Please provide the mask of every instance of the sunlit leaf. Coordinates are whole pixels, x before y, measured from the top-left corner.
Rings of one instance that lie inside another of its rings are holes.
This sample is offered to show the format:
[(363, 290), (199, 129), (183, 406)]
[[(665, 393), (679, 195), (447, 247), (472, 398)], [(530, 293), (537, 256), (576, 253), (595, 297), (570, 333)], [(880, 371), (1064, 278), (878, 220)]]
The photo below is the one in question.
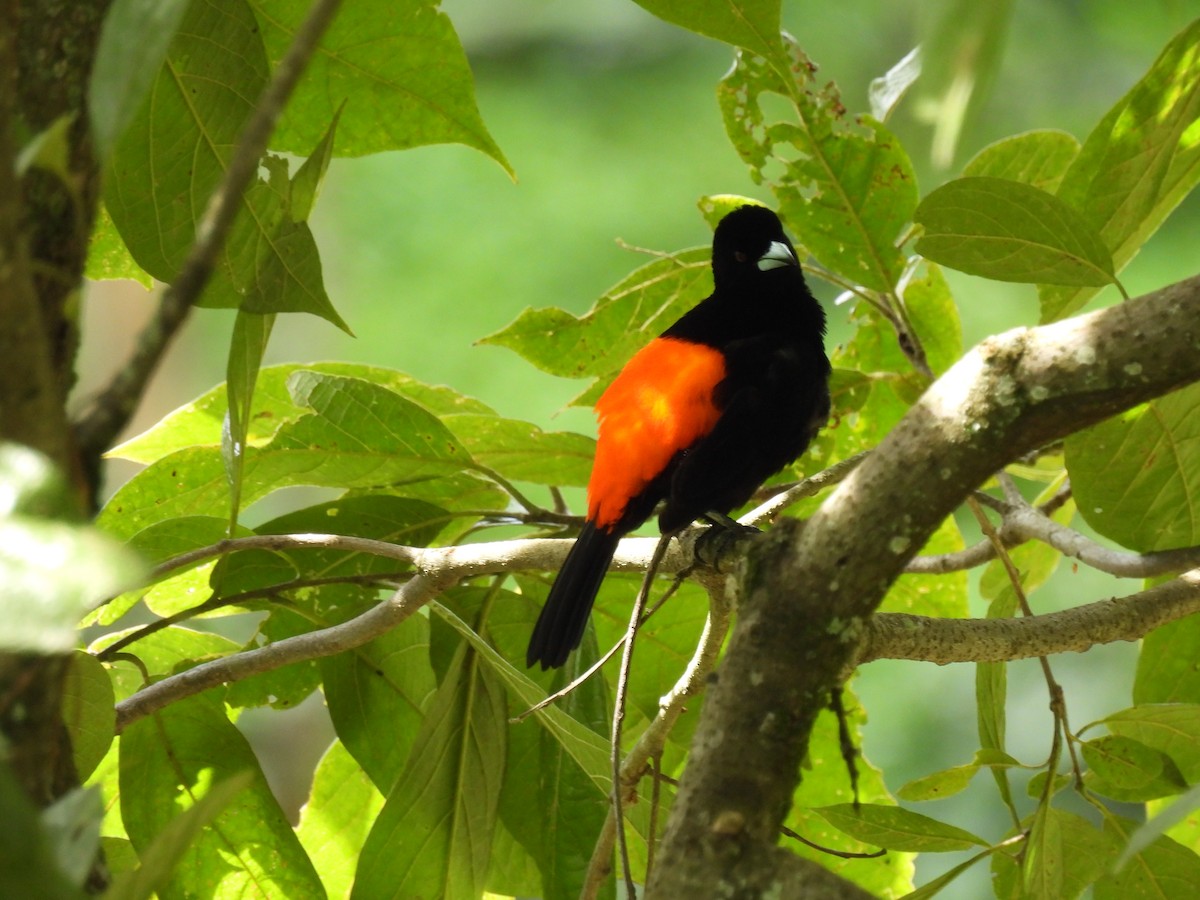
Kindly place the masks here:
[(1102, 285), (1114, 282), (1112, 259), (1102, 241), (1080, 214), (1050, 193), (1023, 183), (990, 177), (967, 177), (946, 183), (925, 197), (914, 214), (915, 221), (925, 229), (915, 248), (924, 256), (949, 267), (996, 280), (1032, 283)]
[[(1200, 89), (1200, 65), (1196, 64), (1200, 45), (1200, 18), (1186, 26), (1165, 48), (1138, 83), (1107, 113), (1088, 137), (1058, 189), (1058, 196), (1080, 212), (1111, 253), (1116, 271), (1120, 272), (1200, 179)], [(1040, 293), (1043, 323), (1074, 314), (1096, 293), (1095, 287), (1044, 287)]]
[(962, 175), (966, 177), (985, 176), (1021, 182), (1051, 193), (1057, 190), (1067, 169), (1080, 150), (1079, 140), (1067, 132), (1052, 130), (1037, 130), (1001, 139), (987, 146), (963, 167)]
[[(896, 245), (902, 229), (909, 223), (919, 195), (911, 162), (899, 143), (883, 125), (867, 116), (850, 119), (834, 84), (818, 77), (815, 64), (788, 38), (784, 46), (790, 58), (787, 69), (794, 82), (783, 81), (777, 68), (761, 57), (742, 52), (717, 90), (727, 133), (757, 182), (767, 181), (779, 199), (782, 216), (800, 243), (824, 265), (855, 283), (885, 292), (895, 287), (904, 269), (905, 258)], [(773, 93), (789, 100), (790, 117), (769, 121), (765, 102)]]
[[(347, 98), (335, 145), (337, 156), (354, 156), (440, 143), (459, 143), (482, 151), (512, 174), (511, 167), (484, 124), (477, 109), (471, 71), (451, 21), (436, 3), (419, 0), (397, 4), (388, 0), (360, 0), (341, 9), (322, 38), (321, 49), (313, 56), (272, 140), (272, 147), (294, 153), (309, 153)], [(251, 0), (272, 65), (282, 59), (309, 7), (289, 0)]]

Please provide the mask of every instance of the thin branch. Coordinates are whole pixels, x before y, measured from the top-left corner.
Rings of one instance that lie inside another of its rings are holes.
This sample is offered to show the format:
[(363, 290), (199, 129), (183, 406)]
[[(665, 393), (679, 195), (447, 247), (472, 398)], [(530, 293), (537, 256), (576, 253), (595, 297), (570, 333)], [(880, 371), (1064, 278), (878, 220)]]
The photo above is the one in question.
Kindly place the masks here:
[[(723, 577), (702, 580), (710, 599), (710, 610), (696, 649), (686, 668), (670, 691), (660, 699), (658, 714), (642, 733), (625, 757), (621, 767), (621, 782), (624, 789), (632, 791), (644, 772), (651, 758), (661, 753), (667, 738), (690, 698), (701, 693), (708, 677), (715, 667), (731, 618), (732, 606)], [(616, 819), (611, 806), (606, 820), (593, 851), (580, 900), (595, 898), (611, 869), (616, 837)]]
[(1098, 644), (1138, 640), (1161, 626), (1200, 612), (1200, 569), (1194, 569), (1173, 580), (1133, 595), (1094, 602), (1067, 610), (1016, 619), (946, 619), (897, 613), (877, 614), (868, 621), (863, 641), (851, 664), (855, 666), (881, 658), (931, 662), (940, 665), (962, 662), (1002, 662), (1067, 652), (1083, 652)]
[(95, 458), (104, 452), (129, 421), (147, 384), (165, 353), (167, 347), (209, 281), (219, 253), (240, 210), (242, 198), (255, 176), (275, 125), (316, 47), (340, 6), (342, 0), (315, 0), (245, 125), (221, 181), (197, 225), (196, 238), (175, 281), (164, 290), (156, 316), (141, 334), (132, 356), (94, 400), (75, 428), (82, 452)]
[(126, 647), (170, 626), (206, 613), (256, 600), (273, 600), (276, 604), (296, 608), (278, 595), (308, 587), (316, 587), (335, 584), (351, 584), (362, 585), (383, 589), (389, 587), (393, 588), (408, 574), (401, 572), (386, 573), (373, 573), (351, 576), (334, 576), (311, 578), (299, 578), (261, 588), (243, 591), (235, 594), (214, 596), (194, 607), (187, 608), (165, 617), (155, 620), (128, 633), (96, 654), (97, 660), (107, 661), (119, 656)]
[(774, 520), (787, 508), (802, 500), (815, 495), (827, 487), (840, 483), (869, 455), (871, 451), (864, 451), (839, 462), (775, 495), (741, 517), (738, 521), (742, 524), (757, 527)]
[(358, 647), (396, 626), (452, 585), (455, 579), (443, 573), (435, 576), (422, 573), (417, 575), (394, 592), (389, 599), (355, 618), (336, 626), (276, 641), (267, 645), (202, 664), (147, 686), (116, 706), (116, 727), (118, 733), (133, 722), (164, 707), (172, 702), (222, 684), (237, 681), (293, 663), (321, 658)]

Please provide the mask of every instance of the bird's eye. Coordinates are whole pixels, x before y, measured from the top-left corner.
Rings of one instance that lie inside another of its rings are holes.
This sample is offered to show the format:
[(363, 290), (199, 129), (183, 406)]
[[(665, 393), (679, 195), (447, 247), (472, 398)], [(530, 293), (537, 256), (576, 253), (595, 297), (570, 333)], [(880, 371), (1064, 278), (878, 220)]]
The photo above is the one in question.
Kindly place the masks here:
[(741, 251), (734, 251), (734, 257), (737, 262), (742, 263), (746, 262), (748, 258), (747, 254)]

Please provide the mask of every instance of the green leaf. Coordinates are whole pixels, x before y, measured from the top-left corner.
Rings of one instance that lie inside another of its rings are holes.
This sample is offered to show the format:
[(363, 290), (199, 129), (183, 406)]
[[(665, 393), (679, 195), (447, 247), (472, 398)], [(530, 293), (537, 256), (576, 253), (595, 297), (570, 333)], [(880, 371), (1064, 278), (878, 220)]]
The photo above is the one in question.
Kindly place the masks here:
[(888, 849), (916, 852), (952, 852), (970, 849), (974, 846), (987, 846), (987, 842), (965, 830), (897, 806), (862, 804), (856, 809), (852, 803), (814, 809), (831, 824), (865, 843)]
[[(137, 265), (162, 282), (173, 281), (194, 241), (210, 195), (219, 183), (244, 125), (268, 80), (269, 71), (255, 20), (245, 0), (196, 0), (188, 5), (148, 95), (116, 144), (104, 180), (106, 207)], [(217, 260), (217, 266), (201, 300), (205, 305), (244, 308), (256, 312), (302, 311), (317, 314), (344, 328), (324, 291), (315, 240), (306, 225), (292, 221), (288, 207), (291, 193), (286, 161), (270, 155), (263, 160), (268, 179), (253, 182), (242, 199), (242, 209)]]
[[(757, 182), (768, 181), (779, 200), (783, 217), (801, 244), (824, 265), (852, 281), (873, 290), (890, 291), (897, 285), (905, 268), (905, 258), (895, 243), (910, 221), (919, 195), (911, 162), (895, 137), (881, 124), (866, 116), (850, 121), (835, 86), (818, 78), (815, 66), (790, 38), (785, 39), (787, 66), (774, 66), (761, 57), (740, 52), (734, 68), (719, 84), (718, 97), (728, 135)], [(767, 121), (766, 94), (777, 94), (788, 100), (794, 119)], [(796, 81), (783, 81), (778, 72), (787, 71)], [(782, 166), (782, 175), (773, 175)]]
[[(1064, 178), (1057, 195), (1080, 212), (1109, 250), (1119, 273), (1195, 185), (1200, 177), (1200, 132), (1194, 126), (1200, 115), (1200, 67), (1195, 63), (1200, 40), (1200, 18), (1172, 39), (1139, 82), (1109, 111), (1091, 133)], [(1042, 322), (1056, 321), (1076, 312), (1097, 292), (1090, 287), (1041, 289)]]
[[(592, 781), (600, 798), (610, 795), (612, 782), (607, 740), (553, 704), (538, 710), (533, 716), (584, 771)], [(517, 699), (524, 709), (529, 709), (546, 698), (543, 689), (523, 672), (515, 668), (469, 626), (449, 609), (436, 601), (430, 604), (432, 610), (458, 633), (499, 677), (510, 694)]]
[(968, 177), (949, 182), (926, 196), (914, 213), (914, 220), (925, 229), (915, 246), (918, 253), (932, 260), (967, 273), (1002, 281), (1083, 285), (1103, 285), (1115, 282), (1111, 255), (1082, 215), (1052, 194), (1026, 184), (993, 177)]
[[(818, 810), (825, 807), (851, 805), (852, 794), (844, 761), (837, 717), (827, 708), (818, 716), (810, 739), (804, 776), (792, 799), (793, 808), (784, 824), (823, 847), (860, 852), (878, 849), (877, 845), (867, 845), (831, 824)], [(912, 889), (915, 855), (904, 851), (892, 851), (880, 859), (840, 859), (793, 841), (788, 849), (817, 861), (835, 873), (854, 882), (873, 896), (900, 896)], [(859, 774), (859, 798), (862, 804), (890, 805), (894, 802), (884, 783), (883, 773), (860, 753), (856, 762)], [(853, 743), (861, 748), (866, 714), (852, 691), (843, 688), (843, 704)]]
[[(390, 488), (456, 474), (477, 465), (441, 421), (420, 406), (382, 386), (357, 379), (299, 371), (290, 380), (295, 406), (307, 406), (312, 412), (280, 427), (265, 447), (247, 446), (242, 502), (245, 506), (279, 488), (297, 485)], [(228, 488), (220, 453), (216, 448), (199, 447), (174, 452), (144, 469), (113, 496), (97, 520), (108, 532), (124, 539), (157, 522), (180, 516), (218, 516), (227, 510)]]
[(444, 417), (442, 421), (454, 434), (475, 461), (508, 479), (560, 486), (585, 486), (589, 478), (596, 444), (592, 438), (569, 432), (545, 432), (531, 423), (489, 415), (463, 414)]
[[(901, 297), (904, 308), (925, 352), (927, 362), (935, 375), (941, 375), (963, 355), (962, 325), (958, 309), (941, 268), (935, 264), (923, 260), (911, 277), (905, 281)], [(908, 372), (910, 365), (906, 361), (900, 372)]]
[(190, 0), (114, 0), (105, 15), (88, 84), (88, 107), (93, 138), (102, 161), (107, 161), (119, 137), (136, 115), (159, 71), (171, 42), (188, 8)]
[(1070, 133), (1054, 130), (1036, 130), (1004, 138), (985, 147), (963, 168), (962, 175), (966, 177), (991, 177), (1020, 182), (1051, 193), (1057, 190), (1068, 168), (1080, 151), (1079, 141)]
[[(153, 679), (187, 669), (199, 663), (236, 652), (241, 647), (238, 643), (215, 633), (198, 631), (173, 625), (146, 636), (135, 642), (127, 652), (136, 656), (141, 663), (141, 668), (124, 659), (111, 660), (108, 664), (117, 701), (123, 701), (145, 685), (143, 670)], [(137, 629), (109, 633), (96, 640), (88, 649), (93, 653), (98, 653)]]
[[(496, 160), (511, 175), (512, 169), (485, 126), (477, 109), (470, 67), (449, 18), (432, 2), (393, 3), (388, 0), (361, 0), (341, 10), (323, 36), (319, 51), (313, 56), (272, 139), (272, 148), (298, 154), (306, 152), (315, 144), (344, 101), (350, 97), (336, 135), (336, 156), (354, 156), (440, 143), (460, 143), (478, 150)], [(253, 0), (252, 4), (272, 66), (283, 57), (309, 7), (289, 0)]]
[(199, 830), (174, 869), (168, 884), (157, 891), (163, 900), (206, 894), (219, 894), (309, 897), (321, 895), (320, 881), (271, 791), (247, 742), (227, 718), (218, 696), (206, 692), (177, 702), (129, 726), (121, 736), (121, 807), (128, 833), (140, 856), (150, 850), (156, 837), (168, 828), (180, 810), (193, 809), (214, 785), (245, 771), (251, 780)]
[(20, 149), (15, 161), (16, 174), (23, 178), (30, 169), (37, 168), (54, 176), (65, 184), (71, 185), (70, 153), (71, 149), (69, 133), (74, 119), (74, 113), (67, 113), (57, 117), (46, 127), (35, 135)]
[(1111, 840), (1082, 818), (1049, 806), (1039, 807), (1027, 841), (1023, 875), (1025, 892), (1031, 897), (1040, 900), (1060, 900), (1067, 897), (1075, 897), (1104, 873), (1112, 852)]
[[(977, 663), (976, 667), (975, 688), (977, 708), (977, 728), (982, 752), (1006, 754), (1007, 705), (1007, 663)], [(1010, 588), (1001, 592), (988, 606), (987, 618), (1011, 618), (1016, 608), (1016, 597)], [(1002, 768), (992, 768), (992, 774), (1003, 801), (1013, 810), (1013, 803), (1006, 771)]]
[(1081, 748), (1083, 757), (1089, 768), (1096, 776), (1113, 785), (1125, 788), (1135, 788), (1143, 786), (1158, 776), (1162, 770), (1162, 754), (1130, 738), (1117, 735), (1108, 735), (1082, 743)]
[(976, 752), (975, 758), (971, 763), (946, 769), (911, 781), (900, 788), (896, 795), (901, 799), (911, 801), (924, 801), (940, 799), (954, 795), (965, 789), (975, 774), (982, 768), (989, 767), (994, 769), (1020, 766), (1016, 760), (1002, 752), (982, 749)]
[(1108, 716), (1103, 721), (1114, 734), (1128, 737), (1168, 755), (1178, 766), (1189, 785), (1200, 781), (1200, 704), (1151, 704), (1132, 707)]
[(1133, 691), (1133, 699), (1136, 704), (1179, 702), (1200, 703), (1200, 667), (1196, 667), (1195, 660), (1200, 659), (1200, 617), (1189, 616), (1156, 629), (1142, 639)]
[(90, 608), (141, 579), (144, 570), (140, 559), (96, 529), (80, 523), (76, 498), (55, 466), (45, 456), (25, 446), (0, 442), (0, 537), (5, 543), (0, 549), (0, 578), (7, 588), (0, 595), (0, 620), (6, 623), (0, 634), (0, 648), (17, 652), (60, 653), (75, 649), (77, 624)]
[(1200, 785), (1194, 785), (1164, 810), (1155, 815), (1135, 831), (1118, 859), (1115, 868), (1119, 869), (1165, 834), (1171, 828), (1187, 821), (1200, 805)]
[[(481, 402), (444, 386), (427, 385), (397, 370), (353, 363), (327, 362), (310, 364), (290, 363), (260, 369), (257, 381), (247, 443), (254, 446), (264, 445), (284, 423), (294, 421), (311, 411), (295, 402), (287, 386), (290, 376), (298, 370), (357, 378), (381, 385), (420, 405), (438, 417), (459, 413), (496, 414)], [(223, 419), (227, 410), (226, 386), (220, 384), (193, 401), (175, 410), (144, 432), (113, 449), (106, 456), (127, 459), (148, 465), (172, 452), (199, 445), (220, 446)]]
[(371, 827), (383, 804), (383, 797), (339, 740), (335, 741), (326, 752), (317, 767), (309, 800), (302, 809), (297, 834), (320, 876), (327, 895), (332, 898), (348, 897), (353, 883), (358, 850), (364, 844)]
[(115, 735), (115, 700), (111, 679), (101, 663), (91, 654), (81, 650), (75, 650), (62, 688), (62, 716), (70, 736), (76, 771), (81, 783), (87, 780), (107, 753)]
[(233, 775), (212, 786), (206, 794), (166, 824), (145, 848), (139, 851), (140, 865), (135, 869), (123, 872), (116, 878), (104, 896), (104, 900), (149, 900), (158, 893), (167, 897), (172, 874), (194, 842), (242, 792), (251, 788), (254, 780), (250, 772), (241, 772)]
[[(1196, 885), (1200, 883), (1200, 858), (1194, 850), (1162, 834), (1116, 870), (1097, 881), (1094, 891), (1094, 900), (1158, 900), (1162, 898), (1187, 898), (1194, 894)], [(1111, 847), (1126, 844), (1139, 827), (1138, 823), (1110, 815), (1105, 817), (1105, 833), (1111, 837)]]
[(479, 896), (485, 885), (505, 759), (506, 706), (503, 687), (497, 677), (465, 642), (461, 644), (440, 687), (429, 703), (404, 772), (391, 789), (362, 850), (352, 896), (358, 898), (458, 897)]
[(313, 208), (333, 154), (334, 138), (340, 118), (346, 106), (345, 99), (334, 113), (332, 120), (318, 144), (312, 151), (291, 180), (291, 190), (288, 207), (293, 222), (307, 221)]
[(346, 749), (381, 792), (388, 792), (401, 776), (437, 685), (429, 665), (429, 620), (420, 616), (414, 616), (357, 650), (320, 660), (326, 700), (335, 729)]
[(746, 49), (763, 56), (780, 60), (783, 56), (780, 40), (780, 0), (692, 0), (685, 2), (678, 0), (634, 0), (642, 7), (663, 20), (703, 35)]
[(1142, 552), (1200, 544), (1200, 433), (1200, 385), (1192, 385), (1133, 409), (1067, 438), (1065, 458), (1077, 504), (1084, 519), (1098, 532), (1124, 546)]
[(599, 299), (592, 310), (578, 318), (558, 308), (526, 309), (516, 320), (501, 331), (482, 339), (480, 343), (508, 347), (545, 372), (567, 378), (599, 377), (601, 386), (606, 384), (637, 350), (712, 291), (709, 249), (697, 248), (680, 252), (638, 268)]
[(153, 278), (136, 263), (131, 255), (105, 206), (101, 203), (98, 207), (89, 240), (88, 254), (84, 275), (91, 280), (104, 280), (127, 279), (138, 283), (148, 290), (153, 286)]
[(0, 763), (0, 814), (5, 825), (5, 839), (0, 841), (0, 896), (16, 898), (37, 898), (41, 900), (83, 900), (87, 895), (69, 882), (57, 864), (38, 812), (32, 805), (6, 761)]
[(275, 318), (273, 314), (262, 315), (239, 310), (235, 320), (227, 365), (227, 410), (226, 427), (222, 429), (222, 454), (230, 490), (229, 530), (231, 535), (236, 529), (239, 514), (247, 439), (255, 386)]

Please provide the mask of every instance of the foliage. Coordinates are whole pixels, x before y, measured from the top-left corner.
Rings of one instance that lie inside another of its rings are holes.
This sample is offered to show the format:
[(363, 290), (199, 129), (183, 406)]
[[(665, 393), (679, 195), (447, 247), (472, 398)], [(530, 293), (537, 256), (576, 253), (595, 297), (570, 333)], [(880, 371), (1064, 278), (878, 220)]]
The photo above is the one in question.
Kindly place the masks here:
[[(307, 312), (348, 330), (323, 288), (318, 249), (306, 222), (329, 159), (457, 141), (508, 164), (478, 115), (465, 57), (449, 20), (431, 1), (346, 3), (286, 112), (202, 301), (238, 310), (225, 385), (206, 393), (111, 453), (145, 467), (115, 494), (91, 527), (41, 524), (18, 497), (0, 526), (42, 550), (71, 553), (78, 565), (44, 602), (45, 621), (7, 617), (24, 652), (62, 651), (62, 628), (102, 597), (85, 624), (113, 625), (140, 600), (160, 622), (103, 635), (75, 660), (67, 712), (81, 775), (106, 801), (100, 832), (114, 879), (108, 896), (476, 897), (482, 894), (578, 896), (613, 781), (606, 743), (615, 676), (610, 667), (559, 705), (513, 719), (594, 661), (619, 635), (640, 579), (611, 575), (598, 601), (594, 632), (565, 672), (525, 672), (520, 659), (548, 581), (500, 561), (481, 567), (368, 643), (256, 673), (174, 702), (115, 733), (112, 702), (202, 665), (285, 644), (384, 609), (428, 573), (420, 550), (565, 534), (557, 489), (586, 484), (593, 441), (580, 434), (542, 431), (458, 392), (375, 367), (335, 363), (262, 366), (275, 315)], [(1082, 144), (1056, 130), (1016, 135), (984, 149), (956, 179), (921, 195), (907, 151), (882, 120), (854, 114), (780, 25), (778, 3), (655, 2), (641, 4), (671, 22), (738, 47), (735, 66), (716, 88), (729, 138), (813, 262), (809, 269), (854, 300), (854, 335), (834, 353), (834, 423), (784, 481), (869, 450), (963, 352), (956, 302), (941, 267), (1037, 285), (1045, 322), (1075, 313), (1118, 274), (1200, 177), (1200, 21), (1183, 30)], [(912, 892), (914, 854), (967, 853), (971, 857), (910, 896), (928, 896), (973, 864), (991, 860), (998, 896), (1186, 896), (1179, 886), (1200, 883), (1200, 834), (1187, 822), (1148, 835), (1119, 871), (1111, 866), (1137, 828), (1117, 804), (1161, 804), (1200, 780), (1200, 686), (1191, 670), (1200, 624), (1186, 619), (1152, 636), (1142, 654), (1133, 706), (1120, 701), (1099, 721), (1062, 735), (1072, 752), (1029, 763), (1008, 755), (1005, 664), (976, 667), (980, 750), (971, 762), (915, 780), (891, 795), (879, 770), (862, 760), (858, 807), (851, 804), (833, 716), (823, 716), (788, 826), (835, 851), (893, 850), (884, 859), (845, 859), (789, 844), (881, 896)], [(111, 10), (90, 96), (106, 165), (104, 200), (88, 270), (97, 277), (175, 278), (249, 113), (310, 5), (298, 0), (229, 0), (157, 5), (127, 0)], [(1029, 489), (1070, 479), (1076, 500), (1055, 513), (1064, 527), (1082, 520), (1110, 540), (1141, 553), (1199, 543), (1195, 386), (1071, 437), (1062, 453), (1010, 470)], [(587, 406), (635, 349), (711, 289), (702, 246), (666, 254), (629, 274), (581, 318), (559, 309), (529, 309), (486, 342), (507, 347), (551, 375), (585, 380), (576, 402)], [(321, 762), (298, 828), (288, 823), (234, 722), (247, 707), (290, 707), (321, 690), (338, 736)], [(625, 733), (645, 732), (692, 654), (707, 611), (702, 591), (686, 584), (640, 642)], [(902, 806), (954, 795), (987, 768), (1015, 830), (985, 837)], [(964, 616), (969, 587), (963, 574), (903, 576), (883, 608), (933, 616)], [(1019, 586), (994, 565), (982, 578), (991, 617), (1016, 615), (1016, 586), (1031, 595), (1062, 555), (1039, 544), (1015, 552)], [(247, 527), (246, 507), (300, 485), (332, 489), (336, 496)], [(54, 896), (76, 896), (49, 859), (58, 850), (32, 811), (20, 808), (25, 858), (54, 874)], [(304, 542), (225, 544), (225, 540), (328, 533), (412, 547), (406, 556)], [(634, 866), (645, 866), (654, 800), (648, 778), (627, 813)], [(699, 702), (694, 699), (662, 748), (663, 772), (682, 770)], [(188, 619), (252, 614), (258, 626), (249, 641), (220, 637)], [(51, 581), (31, 553), (3, 561), (12, 583)], [(949, 518), (924, 553), (961, 550), (965, 539)], [(1037, 771), (1028, 801), (1013, 794), (1010, 772)], [(710, 221), (737, 198), (706, 197), (699, 208)], [(117, 593), (140, 576), (129, 547), (155, 568), (134, 590)], [(1061, 775), (1076, 752), (1087, 768), (1077, 784)], [(848, 694), (852, 727), (863, 717)], [(30, 482), (5, 470), (5, 485)]]

